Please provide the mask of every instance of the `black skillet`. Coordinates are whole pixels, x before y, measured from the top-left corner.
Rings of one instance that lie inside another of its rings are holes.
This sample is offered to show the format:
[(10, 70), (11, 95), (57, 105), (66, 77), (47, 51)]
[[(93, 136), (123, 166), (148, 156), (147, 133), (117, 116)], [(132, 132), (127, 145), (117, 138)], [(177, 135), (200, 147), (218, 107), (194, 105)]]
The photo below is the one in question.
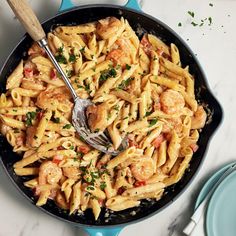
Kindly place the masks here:
[[(127, 5), (123, 7), (111, 5), (91, 5), (80, 7), (74, 7), (70, 0), (62, 0), (60, 11), (62, 12), (46, 21), (42, 25), (45, 31), (48, 32), (58, 25), (82, 24), (104, 18), (108, 16), (114, 16), (118, 18), (122, 16), (128, 20), (132, 28), (137, 32), (139, 37), (144, 33), (151, 33), (159, 37), (167, 44), (174, 43), (179, 48), (181, 59), (183, 66), (189, 65), (190, 73), (194, 75), (195, 79), (195, 91), (197, 98), (201, 103), (206, 105), (208, 112), (208, 120), (206, 125), (202, 131), (198, 142), (199, 148), (191, 160), (189, 169), (186, 172), (181, 180), (176, 184), (167, 188), (162, 199), (157, 202), (144, 200), (139, 207), (115, 213), (111, 213), (106, 217), (106, 210), (103, 209), (99, 219), (95, 222), (92, 212), (88, 210), (82, 215), (70, 215), (66, 212), (58, 208), (53, 201), (48, 201), (48, 203), (40, 208), (45, 212), (61, 220), (66, 221), (80, 227), (82, 227), (91, 235), (117, 235), (124, 226), (131, 223), (134, 223), (147, 218), (157, 213), (162, 210), (174, 201), (187, 187), (191, 182), (202, 164), (209, 141), (214, 132), (219, 125), (222, 119), (222, 111), (221, 107), (210, 91), (206, 81), (206, 77), (201, 68), (198, 61), (191, 50), (179, 36), (165, 24), (147, 14), (141, 12), (136, 0), (129, 0)], [(20, 177), (15, 174), (13, 170), (13, 164), (22, 158), (14, 153), (4, 137), (0, 135), (0, 159), (2, 164), (8, 175), (20, 192), (33, 204), (35, 204), (35, 199), (31, 191), (22, 184), (30, 178), (27, 177)], [(21, 58), (25, 58), (28, 50), (33, 41), (27, 33), (12, 52), (6, 61), (0, 73), (0, 92), (5, 92), (6, 79), (12, 71), (18, 64)], [(132, 214), (135, 209), (136, 214)]]

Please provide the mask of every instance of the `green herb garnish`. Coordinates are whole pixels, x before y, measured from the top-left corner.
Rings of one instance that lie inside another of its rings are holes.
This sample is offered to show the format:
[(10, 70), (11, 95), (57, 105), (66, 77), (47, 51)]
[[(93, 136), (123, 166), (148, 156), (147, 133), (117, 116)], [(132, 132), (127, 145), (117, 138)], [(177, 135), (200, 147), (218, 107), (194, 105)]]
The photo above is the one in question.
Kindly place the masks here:
[(58, 62), (62, 64), (67, 64), (67, 61), (65, 57), (61, 54), (57, 55), (56, 54), (55, 58), (57, 61)]
[(122, 90), (126, 89), (134, 78), (131, 78), (131, 77), (127, 79), (122, 81), (120, 85), (118, 85), (118, 89), (124, 89)]
[(73, 62), (72, 63), (76, 62), (76, 56), (74, 54), (70, 54), (69, 57), (69, 62)]
[(107, 186), (105, 182), (101, 182), (100, 187), (101, 190), (104, 190)]
[(181, 27), (182, 25), (181, 21), (180, 23), (179, 21), (178, 26)]
[(198, 25), (197, 23), (193, 22), (190, 23), (195, 27)]
[(194, 12), (188, 11), (188, 14), (192, 17), (194, 18), (194, 14), (195, 16)]
[(150, 127), (156, 124), (158, 120), (157, 119), (157, 118), (150, 120), (149, 124), (149, 128)]
[(127, 64), (126, 65), (126, 69), (129, 70), (131, 69), (131, 66)]
[(85, 52), (85, 46), (83, 46), (80, 50), (80, 52)]
[(111, 70), (106, 70), (102, 72), (99, 78), (99, 82), (103, 82), (107, 80), (107, 79), (112, 77), (114, 78), (117, 74), (116, 70), (113, 68), (109, 69)]
[(73, 126), (71, 124), (67, 124), (63, 126), (63, 129), (69, 129)]
[(54, 118), (56, 117), (53, 117), (52, 120), (54, 123), (60, 123), (60, 118), (58, 117)]
[(26, 117), (26, 122), (25, 122), (27, 127), (32, 126), (32, 120), (36, 118), (36, 114), (38, 113), (35, 112), (27, 112)]

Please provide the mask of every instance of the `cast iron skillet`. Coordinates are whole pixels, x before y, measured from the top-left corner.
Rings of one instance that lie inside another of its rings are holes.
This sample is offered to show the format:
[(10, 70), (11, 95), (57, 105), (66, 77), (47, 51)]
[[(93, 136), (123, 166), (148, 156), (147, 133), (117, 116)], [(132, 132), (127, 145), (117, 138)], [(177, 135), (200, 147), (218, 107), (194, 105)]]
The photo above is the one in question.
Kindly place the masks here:
[[(163, 209), (175, 200), (183, 192), (193, 179), (200, 167), (203, 161), (204, 157), (210, 138), (222, 120), (222, 110), (219, 104), (210, 91), (207, 84), (205, 76), (198, 62), (193, 53), (180, 37), (167, 26), (158, 20), (146, 14), (140, 12), (136, 10), (132, 10), (126, 7), (122, 7), (111, 5), (90, 5), (82, 7), (76, 7), (61, 13), (43, 23), (44, 30), (48, 32), (58, 25), (82, 24), (104, 18), (108, 16), (114, 16), (118, 18), (122, 16), (128, 20), (133, 29), (137, 32), (143, 31), (139, 36), (146, 32), (154, 34), (162, 39), (168, 44), (175, 43), (179, 49), (183, 66), (189, 65), (190, 73), (194, 75), (196, 83), (196, 90), (197, 98), (201, 103), (205, 104), (208, 111), (208, 120), (207, 124), (203, 129), (200, 135), (199, 143), (199, 149), (194, 155), (191, 161), (190, 166), (181, 180), (176, 184), (167, 188), (162, 199), (157, 202), (144, 200), (139, 207), (115, 213), (111, 213), (107, 219), (105, 216), (106, 211), (103, 209), (99, 219), (95, 221), (92, 213), (89, 209), (82, 215), (70, 215), (57, 207), (53, 201), (49, 201), (46, 205), (38, 208), (62, 220), (84, 227), (89, 233), (93, 234), (98, 231), (112, 235), (117, 234), (124, 225), (129, 223), (133, 223), (151, 216)], [(0, 151), (1, 161), (6, 171), (20, 191), (33, 204), (35, 204), (35, 199), (31, 191), (22, 184), (31, 178), (28, 177), (20, 177), (15, 174), (13, 170), (13, 164), (22, 158), (13, 152), (11, 147), (3, 136), (0, 136)], [(0, 92), (4, 92), (7, 77), (18, 64), (22, 57), (26, 57), (26, 53), (32, 43), (32, 40), (27, 33), (10, 55), (0, 73)], [(130, 0), (129, 7), (137, 5), (136, 0)], [(64, 0), (61, 6), (72, 5), (68, 0)], [(131, 214), (135, 210), (136, 214)], [(104, 225), (107, 229), (103, 229)]]

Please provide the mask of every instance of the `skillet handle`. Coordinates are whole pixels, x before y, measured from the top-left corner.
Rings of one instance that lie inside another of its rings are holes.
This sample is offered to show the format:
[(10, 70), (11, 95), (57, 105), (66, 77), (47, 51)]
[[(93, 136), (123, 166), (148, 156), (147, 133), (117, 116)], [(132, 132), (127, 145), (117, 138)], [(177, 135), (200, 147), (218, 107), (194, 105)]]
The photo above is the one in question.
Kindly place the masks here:
[[(61, 3), (59, 10), (59, 12), (60, 12), (71, 9), (72, 8), (76, 6), (72, 3), (72, 1), (70, 0), (62, 0)], [(142, 11), (138, 2), (138, 0), (128, 0), (126, 4), (124, 5), (125, 7), (133, 9), (138, 11)]]
[(111, 228), (94, 228), (90, 227), (92, 228), (84, 228), (84, 229), (89, 235), (90, 236), (118, 236), (120, 232), (123, 228), (119, 227)]
[(45, 33), (40, 23), (35, 14), (29, 5), (26, 1), (27, 0), (7, 0), (8, 3), (11, 8), (26, 30), (32, 38), (36, 41), (38, 41), (46, 37)]

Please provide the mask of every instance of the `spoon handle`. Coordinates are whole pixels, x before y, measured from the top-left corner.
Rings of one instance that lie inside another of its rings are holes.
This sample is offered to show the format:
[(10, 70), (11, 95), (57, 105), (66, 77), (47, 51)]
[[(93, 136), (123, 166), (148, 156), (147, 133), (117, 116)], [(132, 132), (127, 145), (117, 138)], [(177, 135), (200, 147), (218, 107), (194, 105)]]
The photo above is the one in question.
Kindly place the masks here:
[(26, 30), (32, 38), (36, 41), (38, 41), (46, 37), (45, 33), (40, 23), (35, 14), (29, 5), (25, 0), (7, 0), (8, 3), (11, 8), (15, 14)]

